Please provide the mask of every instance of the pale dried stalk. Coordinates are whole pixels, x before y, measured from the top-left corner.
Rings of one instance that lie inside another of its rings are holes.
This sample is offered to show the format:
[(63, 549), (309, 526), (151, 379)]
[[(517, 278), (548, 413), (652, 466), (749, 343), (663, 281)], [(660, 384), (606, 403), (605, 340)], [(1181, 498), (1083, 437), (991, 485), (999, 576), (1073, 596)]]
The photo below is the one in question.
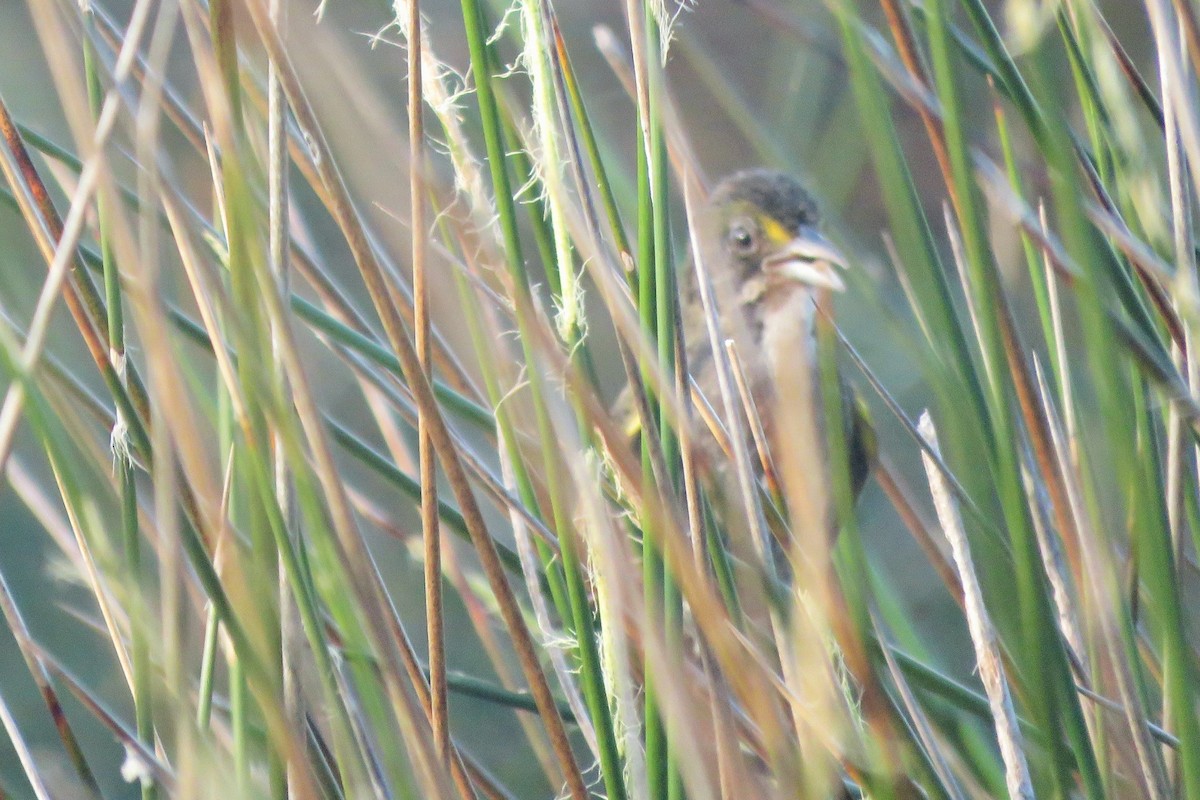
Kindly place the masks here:
[[(1005, 769), (1007, 787), (1011, 797), (1031, 800), (1035, 797), (1023, 748), (1023, 740), (1005, 676), (1000, 651), (992, 624), (985, 605), (959, 512), (949, 487), (933, 459), (923, 451), (922, 456), (937, 514), (951, 547), (963, 588), (967, 621), (975, 651), (980, 677), (987, 695)], [(922, 413), (918, 429), (932, 450), (938, 451), (937, 435), (928, 411)]]
[[(287, 104), (273, 63), (269, 63), (267, 79), (268, 109), (268, 252), (269, 268), (281, 297), (290, 296), (289, 244), (290, 238), (288, 189), (289, 179), (289, 161), (287, 147)], [(279, 556), (279, 605), (283, 714), (295, 730), (300, 730), (304, 720), (302, 685), (298, 670), (304, 655), (304, 637), (296, 601), (286, 575), (284, 559)], [(287, 520), (290, 535), (295, 537), (295, 506), (282, 436), (277, 429), (272, 432), (273, 468), (277, 501)], [(269, 0), (269, 17), (282, 38), (285, 34), (287, 17), (286, 4), (281, 0)], [(299, 793), (302, 767), (289, 759), (285, 769), (289, 797)], [(278, 365), (279, 331), (272, 326), (272, 352), (276, 357), (275, 379), (282, 389), (286, 385), (286, 375)]]
[[(1068, 565), (1065, 560), (1061, 541), (1049, 520), (1048, 500), (1037, 485), (1035, 478), (1028, 469), (1022, 469), (1022, 475), (1039, 550), (1052, 592), (1052, 597), (1058, 616), (1059, 626), (1073, 658), (1081, 673), (1088, 674), (1088, 655), (1084, 635), (1078, 621), (1075, 586)], [(1041, 385), (1045, 385), (1040, 361), (1035, 354), (1032, 359), (1036, 377)], [(1048, 397), (1042, 396), (1043, 403), (1048, 402)]]
[[(539, 583), (542, 570), (525, 520), (510, 508), (509, 518), (528, 591), (530, 603), (537, 625), (538, 636), (564, 694), (564, 698), (579, 724), (580, 732), (593, 755), (598, 758), (599, 749), (586, 704), (578, 689), (578, 685), (572, 674), (572, 668), (566, 661), (565, 652), (570, 644), (557, 632), (549, 605)], [(497, 448), (505, 484), (515, 490), (515, 479), (507, 445), (502, 437)]]
[(1101, 546), (1101, 537), (1093, 530), (1085, 508), (1078, 470), (1071, 463), (1070, 448), (1061, 423), (1049, 401), (1049, 390), (1043, 380), (1039, 386), (1045, 405), (1058, 470), (1062, 476), (1070, 511), (1078, 527), (1083, 578), (1081, 587), (1092, 600), (1089, 610), (1100, 630), (1110, 672), (1116, 682), (1122, 710), (1129, 729), (1129, 737), (1138, 765), (1136, 775), (1142, 796), (1156, 798), (1172, 796), (1160, 752), (1154, 744), (1136, 679), (1126, 659), (1126, 652), (1115, 605), (1123, 592), (1112, 558)]
[(33, 754), (21, 734), (19, 726), (4, 700), (0, 696), (0, 722), (3, 726), (17, 754), (25, 775), (38, 800), (52, 800), (52, 796), (45, 785), (41, 777), (41, 773), (34, 759)]

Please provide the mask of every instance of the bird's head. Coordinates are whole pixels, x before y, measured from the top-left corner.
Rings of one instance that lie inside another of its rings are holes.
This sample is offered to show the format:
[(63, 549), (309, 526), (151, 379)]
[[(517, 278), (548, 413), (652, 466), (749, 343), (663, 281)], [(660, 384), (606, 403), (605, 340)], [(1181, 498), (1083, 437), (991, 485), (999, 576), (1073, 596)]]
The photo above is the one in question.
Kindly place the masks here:
[(722, 269), (733, 271), (726, 274), (738, 288), (739, 301), (746, 305), (753, 305), (802, 290), (810, 292), (823, 289), (842, 291), (844, 287), (841, 272), (845, 265), (845, 258), (818, 230), (819, 217), (815, 202), (797, 180), (785, 174), (762, 169), (737, 172), (723, 180), (711, 194), (705, 228), (710, 236), (706, 248), (714, 271)]

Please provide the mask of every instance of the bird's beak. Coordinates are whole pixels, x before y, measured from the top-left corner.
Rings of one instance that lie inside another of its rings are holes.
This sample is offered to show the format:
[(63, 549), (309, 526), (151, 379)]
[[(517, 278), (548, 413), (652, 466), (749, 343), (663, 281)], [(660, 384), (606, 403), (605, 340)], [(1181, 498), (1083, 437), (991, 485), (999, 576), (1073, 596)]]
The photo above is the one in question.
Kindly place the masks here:
[(785, 280), (794, 281), (810, 288), (824, 288), (840, 292), (846, 288), (840, 273), (847, 265), (847, 259), (836, 247), (816, 231), (804, 231), (776, 253), (772, 254), (764, 264), (764, 271), (774, 274)]

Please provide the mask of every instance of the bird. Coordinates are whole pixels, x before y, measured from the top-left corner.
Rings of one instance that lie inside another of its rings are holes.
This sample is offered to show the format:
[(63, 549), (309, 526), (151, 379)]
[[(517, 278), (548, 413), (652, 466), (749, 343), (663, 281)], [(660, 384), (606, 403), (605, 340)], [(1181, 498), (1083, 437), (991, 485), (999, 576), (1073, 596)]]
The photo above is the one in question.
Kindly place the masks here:
[[(696, 216), (694, 237), (712, 286), (722, 339), (731, 340), (768, 444), (774, 447), (775, 416), (788, 410), (777, 408), (775, 383), (780, 370), (792, 366), (816, 369), (816, 309), (819, 292), (844, 292), (848, 259), (820, 232), (821, 220), (816, 202), (801, 182), (790, 174), (758, 167), (736, 172), (719, 181)], [(721, 401), (717, 371), (701, 297), (697, 269), (681, 268), (678, 278), (681, 325), (688, 369), (695, 386), (709, 403), (719, 408)], [(842, 380), (842, 415), (850, 474), (845, 476), (856, 499), (867, 482), (876, 453), (876, 440), (865, 403)], [(759, 447), (766, 470), (771, 460)], [(804, 343), (797, 353), (793, 344), (798, 340)]]

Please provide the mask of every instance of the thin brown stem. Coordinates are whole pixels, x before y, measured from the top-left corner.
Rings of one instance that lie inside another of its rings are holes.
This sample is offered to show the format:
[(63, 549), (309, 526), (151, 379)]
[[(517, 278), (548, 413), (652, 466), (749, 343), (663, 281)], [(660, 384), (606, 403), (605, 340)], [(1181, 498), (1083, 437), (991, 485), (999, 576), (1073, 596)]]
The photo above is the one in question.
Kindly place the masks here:
[[(441, 540), (436, 479), (436, 461), (429, 430), (428, 415), (418, 409), (418, 436), (420, 487), (420, 511), (424, 549), (424, 575), (430, 694), (430, 721), (438, 754), (447, 762), (450, 747), (445, 660), (445, 636), (443, 612)], [(407, 50), (411, 245), (416, 352), (426, 379), (432, 381), (427, 256), (428, 238), (426, 228), (423, 170), (424, 146), (420, 0), (408, 0), (408, 46)]]

